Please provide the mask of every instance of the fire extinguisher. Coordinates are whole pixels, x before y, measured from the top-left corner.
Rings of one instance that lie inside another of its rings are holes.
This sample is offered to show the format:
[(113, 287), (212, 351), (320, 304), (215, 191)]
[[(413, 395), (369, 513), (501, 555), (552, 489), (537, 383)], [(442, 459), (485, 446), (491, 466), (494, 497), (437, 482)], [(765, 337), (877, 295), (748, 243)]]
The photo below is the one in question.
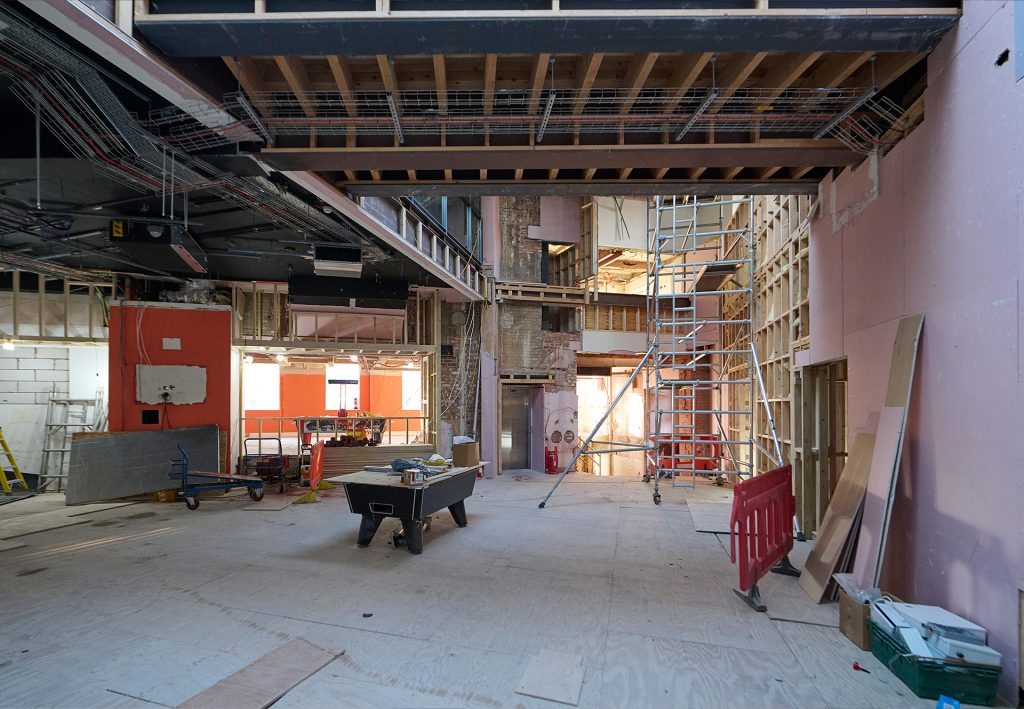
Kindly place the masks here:
[(559, 465), (557, 448), (549, 447), (545, 447), (545, 473), (552, 475), (559, 473)]

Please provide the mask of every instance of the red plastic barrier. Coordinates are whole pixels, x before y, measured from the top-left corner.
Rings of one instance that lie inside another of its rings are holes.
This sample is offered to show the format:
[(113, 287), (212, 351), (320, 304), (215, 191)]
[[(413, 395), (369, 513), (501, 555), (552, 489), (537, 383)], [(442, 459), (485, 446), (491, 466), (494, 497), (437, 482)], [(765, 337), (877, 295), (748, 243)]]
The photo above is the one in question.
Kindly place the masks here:
[(702, 442), (691, 445), (695, 456), (691, 467), (695, 470), (714, 471), (719, 470), (720, 464), (720, 440), (719, 436), (712, 434), (698, 434), (694, 438)]
[(793, 524), (795, 505), (791, 484), (791, 466), (787, 465), (735, 484), (730, 534), (731, 542), (731, 560), (739, 566), (739, 590), (748, 591), (774, 566), (784, 559), (793, 547)]

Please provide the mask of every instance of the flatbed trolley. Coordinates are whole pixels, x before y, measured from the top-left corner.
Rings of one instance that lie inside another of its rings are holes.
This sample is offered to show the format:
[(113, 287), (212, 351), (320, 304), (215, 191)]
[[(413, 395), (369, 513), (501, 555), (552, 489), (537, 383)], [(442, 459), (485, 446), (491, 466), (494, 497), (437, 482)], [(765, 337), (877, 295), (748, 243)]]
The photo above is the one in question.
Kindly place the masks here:
[[(285, 489), (285, 466), (281, 439), (276, 437), (250, 437), (243, 440), (242, 475), (253, 476), (265, 479), (267, 483), (272, 484), (277, 481), (279, 492), (283, 493)], [(264, 452), (264, 442), (270, 447), (270, 452)]]
[(225, 474), (213, 472), (195, 471), (189, 470), (189, 460), (185, 450), (179, 445), (175, 445), (183, 458), (169, 461), (172, 466), (171, 479), (177, 479), (180, 475), (182, 482), (182, 494), (187, 508), (191, 510), (197, 509), (199, 505), (198, 493), (216, 490), (226, 490), (242, 487), (246, 488), (250, 497), (254, 501), (261, 501), (264, 496), (264, 485), (263, 480), (255, 476)]

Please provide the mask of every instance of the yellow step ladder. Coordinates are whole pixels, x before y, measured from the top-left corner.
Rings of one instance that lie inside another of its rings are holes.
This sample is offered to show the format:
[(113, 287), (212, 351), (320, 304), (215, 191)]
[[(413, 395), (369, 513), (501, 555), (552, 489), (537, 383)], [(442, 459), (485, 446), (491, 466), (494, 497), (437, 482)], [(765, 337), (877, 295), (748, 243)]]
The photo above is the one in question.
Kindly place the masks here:
[(23, 490), (28, 491), (28, 486), (19, 468), (12, 451), (4, 437), (2, 427), (0, 427), (0, 444), (15, 476), (14, 480), (8, 479), (7, 474), (7, 470), (0, 468), (0, 486), (6, 495), (12, 494), (12, 485), (20, 483)]

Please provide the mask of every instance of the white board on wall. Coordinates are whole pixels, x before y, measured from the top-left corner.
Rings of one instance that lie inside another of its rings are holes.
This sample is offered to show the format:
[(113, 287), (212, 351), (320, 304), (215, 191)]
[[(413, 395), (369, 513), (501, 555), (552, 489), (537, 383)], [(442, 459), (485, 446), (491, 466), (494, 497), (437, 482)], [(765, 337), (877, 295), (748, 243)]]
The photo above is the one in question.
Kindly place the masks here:
[(167, 394), (166, 401), (170, 404), (195, 404), (205, 401), (207, 380), (205, 367), (173, 365), (136, 365), (136, 399), (139, 403), (150, 404), (162, 404), (165, 400), (163, 394)]
[(104, 394), (108, 391), (109, 371), (109, 351), (107, 346), (70, 346), (68, 359), (69, 377), (69, 398), (76, 399), (94, 399), (101, 390)]

